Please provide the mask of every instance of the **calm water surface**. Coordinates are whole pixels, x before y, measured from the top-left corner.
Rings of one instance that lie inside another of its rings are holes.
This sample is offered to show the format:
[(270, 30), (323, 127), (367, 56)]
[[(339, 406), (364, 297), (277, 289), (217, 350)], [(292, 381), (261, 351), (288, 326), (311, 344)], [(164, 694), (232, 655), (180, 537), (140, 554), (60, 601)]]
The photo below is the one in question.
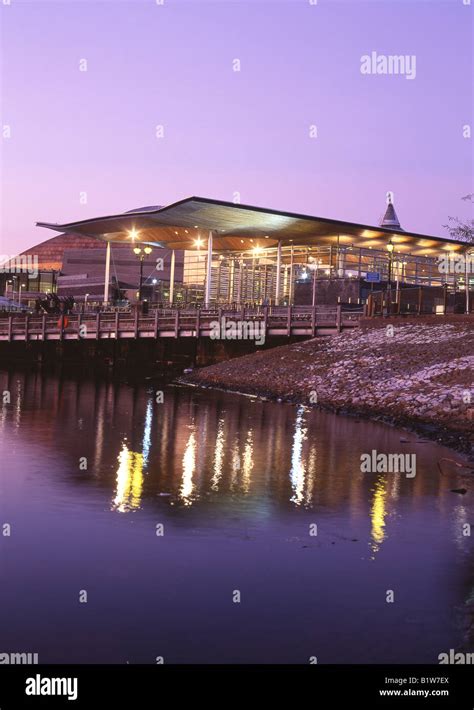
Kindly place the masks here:
[[(437, 662), (438, 654), (460, 645), (460, 609), (471, 593), (474, 580), (473, 539), (462, 535), (462, 524), (474, 521), (472, 491), (463, 496), (449, 491), (462, 484), (450, 462), (443, 463), (448, 473), (440, 476), (436, 462), (445, 457), (460, 459), (448, 450), (380, 424), (357, 421), (296, 406), (259, 401), (223, 393), (163, 385), (164, 403), (155, 403), (155, 387), (76, 380), (56, 376), (0, 373), (0, 388), (12, 391), (12, 402), (3, 406), (0, 422), (0, 521), (12, 524), (11, 537), (0, 537), (0, 651), (38, 651), (40, 662), (80, 662), (154, 663), (158, 655), (168, 662), (306, 662), (315, 655), (319, 663), (380, 662)], [(380, 452), (417, 452), (417, 475), (413, 480), (399, 474), (361, 474), (360, 454), (374, 449)], [(386, 603), (386, 590), (394, 590), (395, 603)], [(87, 590), (87, 603), (79, 603), (80, 590)], [(240, 590), (241, 603), (233, 603), (234, 590)], [(311, 524), (317, 524), (318, 536), (309, 536)], [(155, 534), (164, 525), (164, 536)]]

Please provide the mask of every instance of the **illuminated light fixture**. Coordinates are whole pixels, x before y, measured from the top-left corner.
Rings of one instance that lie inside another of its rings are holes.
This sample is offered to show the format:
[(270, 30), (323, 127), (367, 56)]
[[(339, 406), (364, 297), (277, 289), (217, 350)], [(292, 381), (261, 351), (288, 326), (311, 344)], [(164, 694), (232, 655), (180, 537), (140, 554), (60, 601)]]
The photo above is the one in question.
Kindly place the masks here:
[(132, 228), (129, 232), (128, 237), (133, 240), (134, 240), (139, 236), (139, 232), (134, 228)]
[(203, 241), (199, 236), (196, 240), (195, 238), (195, 244), (199, 249), (202, 246), (203, 242)]
[(194, 225), (194, 228), (197, 229), (198, 229), (198, 225)]
[(175, 231), (175, 234), (178, 235), (178, 231)]
[(157, 279), (153, 279), (152, 282), (153, 285), (156, 285), (157, 283)]
[(265, 235), (265, 239), (269, 239), (269, 236), (267, 235)]
[(142, 249), (143, 248), (137, 246), (133, 248), (133, 252), (138, 256), (142, 254), (144, 254), (148, 255), (152, 253), (152, 247), (148, 246), (146, 246)]
[(391, 253), (394, 251), (394, 246), (392, 242), (391, 241), (387, 244), (387, 248), (386, 246), (388, 252)]
[(307, 279), (308, 278), (308, 274), (306, 270), (304, 270), (301, 275), (302, 280), (303, 279)]

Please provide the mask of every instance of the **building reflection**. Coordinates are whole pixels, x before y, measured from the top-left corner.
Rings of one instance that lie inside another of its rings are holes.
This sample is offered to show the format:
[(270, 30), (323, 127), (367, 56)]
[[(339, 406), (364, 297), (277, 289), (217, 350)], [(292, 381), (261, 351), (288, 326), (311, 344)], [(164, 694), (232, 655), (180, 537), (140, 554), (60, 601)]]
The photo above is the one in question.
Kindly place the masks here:
[(119, 465), (116, 474), (116, 486), (115, 495), (112, 505), (112, 509), (122, 513), (137, 509), (140, 507), (143, 486), (143, 465), (144, 461), (143, 454), (131, 451), (124, 442), (118, 458)]
[(303, 443), (307, 437), (307, 428), (304, 424), (303, 407), (297, 408), (297, 414), (294, 431), (292, 451), (290, 477), (293, 493), (290, 500), (300, 506), (304, 499), (305, 469), (305, 465), (303, 457)]
[[(318, 412), (309, 408), (267, 403), (222, 393), (164, 387), (164, 402), (156, 402), (154, 393), (145, 387), (56, 377), (48, 375), (0, 373), (0, 391), (11, 391), (11, 401), (0, 406), (0, 425), (4, 439), (16, 437), (19, 429), (28, 431), (29, 440), (40, 442), (45, 451), (53, 451), (73, 483), (83, 485), (92, 480), (104, 489), (113, 510), (121, 513), (141, 509), (145, 497), (155, 503), (163, 492), (162, 504), (205, 511), (212, 504), (215, 513), (226, 510), (230, 500), (244, 501), (259, 516), (282, 507), (301, 515), (308, 509), (341, 515), (343, 528), (364, 530), (372, 555), (376, 555), (387, 538), (388, 516), (408, 515), (422, 506), (427, 496), (436, 501), (441, 514), (451, 516), (451, 536), (459, 547), (466, 548), (470, 539), (462, 534), (463, 527), (469, 520), (469, 509), (460, 503), (454, 513), (447, 491), (458, 486), (456, 477), (434, 475), (432, 462), (435, 455), (429, 444), (419, 448), (416, 479), (409, 479), (398, 474), (372, 475), (360, 473), (360, 453), (375, 448), (380, 451), (394, 451), (399, 443), (399, 433), (383, 426)], [(89, 462), (88, 471), (78, 474), (77, 460), (84, 455)]]
[(179, 496), (185, 505), (191, 505), (193, 501), (192, 496), (195, 485), (193, 481), (193, 477), (196, 470), (196, 436), (194, 430), (190, 435), (187, 442), (185, 451), (182, 460), (182, 480), (179, 492)]
[(371, 526), (371, 541), (370, 546), (374, 555), (379, 551), (380, 547), (386, 536), (386, 528), (385, 519), (387, 514), (386, 505), (387, 505), (386, 476), (380, 475), (377, 480), (373, 491), (373, 495), (370, 512)]
[(214, 469), (212, 479), (211, 486), (214, 491), (218, 490), (220, 480), (222, 476), (223, 470), (225, 439), (224, 431), (225, 419), (221, 417), (219, 420), (216, 441), (214, 459)]
[(253, 433), (252, 429), (248, 429), (244, 447), (243, 456), (242, 479), (241, 488), (246, 495), (250, 489), (252, 471), (254, 467), (253, 454), (253, 449), (254, 445), (253, 438)]

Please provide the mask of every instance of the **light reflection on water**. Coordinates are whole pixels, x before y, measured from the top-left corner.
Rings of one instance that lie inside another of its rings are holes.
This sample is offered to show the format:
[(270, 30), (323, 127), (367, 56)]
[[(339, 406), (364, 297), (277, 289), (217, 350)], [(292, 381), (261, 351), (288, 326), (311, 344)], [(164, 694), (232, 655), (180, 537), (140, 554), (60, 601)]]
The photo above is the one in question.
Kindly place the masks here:
[(119, 465), (117, 471), (115, 496), (113, 500), (112, 510), (116, 510), (121, 513), (140, 508), (143, 484), (143, 471), (145, 459), (144, 454), (130, 451), (124, 442), (118, 458)]
[[(302, 407), (260, 401), (221, 393), (164, 386), (164, 403), (156, 403), (154, 391), (143, 387), (61, 379), (52, 376), (3, 374), (2, 390), (12, 391), (12, 402), (3, 404), (0, 414), (0, 457), (5, 464), (0, 479), (4, 515), (13, 518), (18, 541), (15, 554), (7, 552), (3, 541), (0, 555), (8, 553), (9, 575), (0, 579), (0, 623), (11, 648), (28, 640), (54, 663), (62, 653), (73, 662), (130, 660), (147, 662), (158, 654), (156, 635), (166, 646), (170, 661), (304, 662), (313, 652), (325, 662), (435, 662), (438, 653), (461, 642), (454, 610), (472, 593), (472, 538), (462, 533), (473, 516), (472, 492), (460, 498), (450, 490), (464, 485), (456, 470), (441, 476), (435, 462), (448, 453), (440, 446), (411, 439), (403, 448), (417, 453), (417, 476), (411, 480), (400, 474), (362, 474), (359, 454), (375, 449), (388, 452), (400, 449), (400, 432), (379, 424), (356, 421)], [(68, 642), (52, 638), (47, 620), (61, 613), (72, 588), (85, 586), (84, 577), (103, 601), (99, 608), (90, 607), (90, 619), (65, 610), (60, 622), (68, 626)], [(27, 590), (39, 583), (35, 572), (39, 548), (43, 550), (41, 582), (49, 606), (36, 617)], [(238, 618), (231, 614), (225, 600), (226, 590), (243, 587), (248, 602)], [(396, 587), (402, 599), (388, 613), (383, 590)], [(128, 625), (127, 604), (138, 594), (141, 600), (134, 622)], [(92, 649), (79, 640), (85, 628), (103, 641)], [(121, 644), (109, 647), (120, 617)], [(157, 548), (155, 524), (163, 523), (165, 533)], [(307, 530), (317, 522), (318, 537), (310, 537)], [(90, 463), (84, 472), (77, 465), (82, 456)], [(197, 644), (181, 641), (191, 630)], [(288, 619), (289, 608), (299, 610)]]

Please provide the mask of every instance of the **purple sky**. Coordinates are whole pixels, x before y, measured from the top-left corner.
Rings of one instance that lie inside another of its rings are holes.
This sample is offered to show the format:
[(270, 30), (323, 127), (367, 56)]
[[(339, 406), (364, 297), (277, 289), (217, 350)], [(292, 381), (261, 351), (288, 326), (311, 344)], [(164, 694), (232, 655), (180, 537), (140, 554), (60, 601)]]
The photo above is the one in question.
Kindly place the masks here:
[[(468, 205), (459, 199), (472, 190), (472, 139), (463, 138), (463, 125), (472, 124), (472, 7), (458, 0), (344, 2), (336, 0), (276, 0), (227, 1), (142, 0), (74, 1), (11, 0), (10, 6), (0, 5), (2, 28), (2, 125), (10, 126), (11, 137), (2, 139), (2, 170), (1, 253), (14, 253), (54, 235), (33, 225), (36, 220), (71, 221), (153, 204), (167, 204), (194, 194), (232, 201), (236, 191), (244, 203), (376, 225), (384, 209), (386, 191), (392, 189), (401, 226), (418, 232), (443, 235), (448, 215), (469, 216)], [(416, 79), (400, 75), (361, 75), (361, 56), (373, 52), (385, 55), (416, 55)], [(318, 138), (309, 138), (310, 125), (317, 125)], [(164, 138), (156, 138), (156, 125), (164, 126)], [(233, 59), (241, 60), (241, 72), (233, 71)], [(79, 60), (87, 59), (87, 71), (79, 71)], [(80, 192), (87, 192), (87, 204), (81, 204)]]

